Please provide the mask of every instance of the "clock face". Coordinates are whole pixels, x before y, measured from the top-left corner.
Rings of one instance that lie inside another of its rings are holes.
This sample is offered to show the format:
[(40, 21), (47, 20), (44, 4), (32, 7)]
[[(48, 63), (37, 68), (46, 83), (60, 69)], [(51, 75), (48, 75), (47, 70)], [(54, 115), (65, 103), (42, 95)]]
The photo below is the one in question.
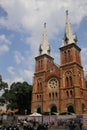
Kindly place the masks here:
[(56, 88), (58, 86), (58, 82), (56, 78), (53, 78), (49, 80), (48, 85), (50, 88)]

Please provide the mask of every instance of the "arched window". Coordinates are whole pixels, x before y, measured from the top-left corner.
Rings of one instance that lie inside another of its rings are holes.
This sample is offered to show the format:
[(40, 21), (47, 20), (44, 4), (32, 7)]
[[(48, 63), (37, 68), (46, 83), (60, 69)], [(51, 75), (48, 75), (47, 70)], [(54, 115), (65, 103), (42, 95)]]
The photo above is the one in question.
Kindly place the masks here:
[(72, 87), (72, 77), (71, 76), (69, 77), (70, 81), (70, 87)]
[(69, 63), (71, 59), (70, 54), (70, 50), (68, 50), (68, 61)]
[(42, 82), (40, 82), (40, 86), (42, 87)]
[(69, 85), (68, 77), (66, 77), (66, 87), (70, 86)]
[(69, 96), (69, 92), (67, 90), (66, 92), (67, 96)]
[(42, 59), (38, 61), (38, 70), (41, 70), (42, 68), (42, 64), (43, 60)]
[(70, 95), (73, 96), (73, 92), (74, 91), (70, 90)]
[(81, 73), (78, 71), (79, 83), (82, 88), (82, 82), (81, 77)]
[(67, 53), (68, 52), (64, 51), (64, 58), (65, 64), (67, 61)]
[(40, 100), (42, 100), (42, 96), (40, 94)]
[(58, 93), (56, 91), (55, 96), (58, 97)]
[(73, 76), (71, 71), (67, 71), (65, 74), (65, 79), (66, 87), (72, 87), (73, 85)]
[(37, 96), (37, 101), (38, 99), (38, 94)]
[(54, 93), (52, 93), (52, 96), (54, 100)]
[(37, 91), (40, 92), (42, 91), (42, 78), (39, 78), (37, 81)]
[(51, 93), (49, 93), (49, 97), (51, 100)]

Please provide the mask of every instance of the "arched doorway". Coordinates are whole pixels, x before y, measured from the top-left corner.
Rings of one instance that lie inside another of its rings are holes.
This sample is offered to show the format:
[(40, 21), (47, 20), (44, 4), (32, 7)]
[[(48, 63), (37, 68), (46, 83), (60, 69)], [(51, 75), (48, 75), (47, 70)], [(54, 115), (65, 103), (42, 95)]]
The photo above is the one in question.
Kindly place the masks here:
[(37, 109), (37, 113), (40, 113), (41, 115), (41, 108), (39, 106)]
[(69, 105), (67, 108), (67, 111), (71, 113), (75, 113), (73, 105)]
[(52, 113), (57, 112), (57, 108), (54, 104), (53, 107), (52, 105), (50, 110), (51, 114), (54, 114)]

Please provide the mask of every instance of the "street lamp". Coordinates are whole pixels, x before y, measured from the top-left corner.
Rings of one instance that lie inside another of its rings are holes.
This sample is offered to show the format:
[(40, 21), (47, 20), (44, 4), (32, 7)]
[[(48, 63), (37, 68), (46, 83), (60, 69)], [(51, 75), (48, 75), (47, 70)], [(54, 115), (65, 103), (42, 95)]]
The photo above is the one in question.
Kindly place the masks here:
[(50, 123), (50, 117), (51, 113), (50, 109), (48, 109), (49, 117), (49, 125)]

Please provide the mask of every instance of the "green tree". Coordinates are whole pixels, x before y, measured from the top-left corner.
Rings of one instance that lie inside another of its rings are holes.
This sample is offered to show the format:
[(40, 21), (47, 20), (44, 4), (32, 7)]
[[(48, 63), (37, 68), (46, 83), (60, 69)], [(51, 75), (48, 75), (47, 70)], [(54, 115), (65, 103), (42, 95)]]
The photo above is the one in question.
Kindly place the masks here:
[(5, 103), (6, 99), (2, 96), (4, 92), (5, 93), (8, 89), (8, 84), (2, 80), (2, 76), (0, 74), (0, 89), (1, 93), (0, 98), (0, 103), (1, 105)]
[(9, 108), (13, 109), (18, 108), (19, 110), (19, 114), (25, 114), (25, 110), (27, 110), (27, 114), (31, 112), (31, 104), (32, 90), (32, 86), (27, 83), (28, 82), (22, 82), (24, 83), (16, 82), (18, 83), (14, 83), (10, 86), (10, 90), (6, 91), (7, 92), (2, 95), (9, 101), (8, 109)]
[(2, 76), (0, 74), (0, 90), (6, 91), (4, 90), (8, 89), (8, 84), (2, 80)]

